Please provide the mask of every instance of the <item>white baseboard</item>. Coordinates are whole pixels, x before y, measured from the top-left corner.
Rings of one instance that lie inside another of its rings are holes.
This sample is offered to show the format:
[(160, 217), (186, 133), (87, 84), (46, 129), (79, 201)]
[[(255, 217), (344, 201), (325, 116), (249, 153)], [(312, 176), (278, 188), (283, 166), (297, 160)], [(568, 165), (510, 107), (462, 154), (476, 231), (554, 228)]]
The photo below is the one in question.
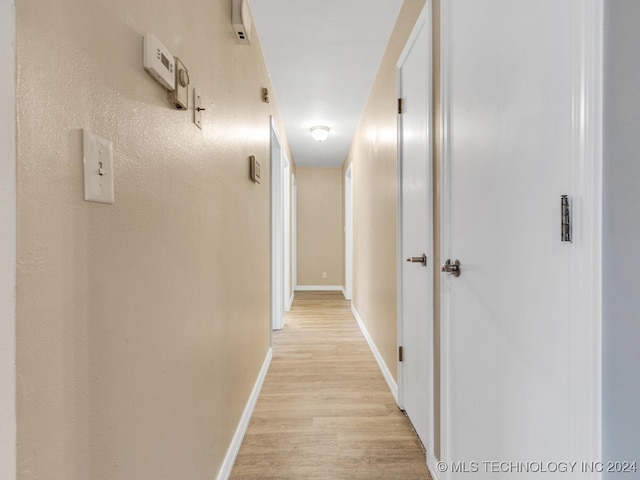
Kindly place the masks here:
[(298, 285), (294, 290), (301, 291), (342, 291), (343, 287), (342, 286), (320, 285), (312, 286), (314, 285)]
[(254, 409), (269, 368), (273, 354), (272, 348), (269, 348), (261, 369), (257, 378), (255, 384), (248, 400), (241, 418), (216, 480), (228, 480), (248, 427)]
[(427, 455), (427, 466), (430, 473), (433, 479), (434, 480), (439, 480), (442, 478), (440, 477), (441, 473), (440, 471), (437, 467), (438, 461), (433, 454), (432, 454), (428, 452)]
[(295, 295), (295, 291), (292, 291), (292, 293), (287, 306), (286, 311), (289, 311), (291, 308), (292, 304), (294, 300)]
[(388, 386), (397, 404), (398, 402), (398, 388), (397, 384), (389, 370), (372, 338), (367, 330), (365, 325), (353, 304), (351, 306), (352, 312), (369, 346), (387, 383)]

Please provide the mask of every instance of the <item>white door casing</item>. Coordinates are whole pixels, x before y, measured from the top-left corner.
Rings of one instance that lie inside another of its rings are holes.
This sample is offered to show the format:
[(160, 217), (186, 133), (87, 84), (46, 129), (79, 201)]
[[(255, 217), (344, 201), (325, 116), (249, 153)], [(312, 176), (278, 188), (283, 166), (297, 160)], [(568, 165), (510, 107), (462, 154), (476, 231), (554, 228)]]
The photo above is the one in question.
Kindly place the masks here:
[(345, 276), (344, 295), (346, 300), (352, 300), (353, 278), (353, 189), (353, 164), (350, 164), (345, 174), (344, 183), (345, 181), (345, 211), (344, 215), (345, 221)]
[(270, 169), (271, 191), (271, 307), (271, 328), (277, 330), (284, 328), (284, 226), (283, 215), (284, 211), (283, 204), (283, 180), (284, 158), (282, 144), (272, 116), (270, 116)]
[[(461, 274), (458, 278), (443, 273), (442, 298), (443, 403), (442, 458), (448, 470), (439, 476), (446, 479), (470, 478), (468, 473), (452, 473), (452, 462), (477, 462), (478, 471), (471, 478), (497, 478), (482, 462), (496, 460), (511, 462), (584, 462), (600, 460), (599, 368), (600, 294), (600, 151), (601, 1), (451, 0), (442, 4), (443, 211), (442, 258), (461, 261)], [(560, 196), (570, 196), (573, 212), (573, 243), (560, 242)], [(531, 474), (512, 470), (505, 474), (511, 479), (531, 478)], [(548, 478), (575, 478), (565, 473)], [(600, 478), (595, 474), (578, 478)]]
[(283, 292), (284, 310), (289, 312), (292, 301), (291, 274), (291, 184), (290, 165), (286, 154), (283, 154), (284, 165), (283, 172), (283, 185), (284, 193), (283, 197), (284, 241), (284, 248), (283, 246), (284, 255), (283, 259), (284, 263), (284, 285)]
[(0, 478), (11, 480), (16, 478), (16, 264), (16, 101), (15, 70), (15, 2), (0, 2), (0, 57), (3, 67), (0, 73), (0, 169), (1, 173), (0, 178)]
[[(402, 101), (402, 112), (398, 117), (398, 220), (399, 224), (398, 255), (398, 340), (403, 349), (403, 361), (398, 363), (399, 399), (428, 452), (433, 453), (433, 272), (432, 161), (431, 19), (431, 4), (427, 3), (423, 10), (397, 64), (397, 76), (398, 96)], [(426, 266), (416, 262), (407, 260), (425, 254), (427, 258)]]
[(292, 299), (293, 299), (295, 294), (295, 290), (297, 286), (297, 184), (295, 174), (292, 174), (292, 233), (292, 264), (293, 262), (292, 271), (292, 286), (293, 284)]

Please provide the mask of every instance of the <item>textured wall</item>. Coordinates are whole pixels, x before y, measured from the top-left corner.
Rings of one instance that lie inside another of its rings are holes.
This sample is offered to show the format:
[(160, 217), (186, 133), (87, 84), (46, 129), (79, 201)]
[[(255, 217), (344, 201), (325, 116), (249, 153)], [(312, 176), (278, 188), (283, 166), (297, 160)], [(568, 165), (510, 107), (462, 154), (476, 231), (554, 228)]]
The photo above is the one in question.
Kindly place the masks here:
[[(259, 44), (238, 46), (230, 26), (230, 0), (187, 0), (180, 2), (136, 0), (21, 0), (18, 5), (18, 335), (18, 466), (20, 479), (74, 480), (163, 479), (211, 480), (217, 474), (270, 344), (269, 274), (269, 181), (256, 185), (248, 181), (248, 156), (254, 154), (262, 163), (263, 179), (269, 179), (269, 114), (278, 114), (275, 99), (268, 105), (261, 102), (261, 87), (271, 87)], [(164, 90), (142, 69), (142, 33), (155, 33), (189, 68), (192, 84), (201, 92), (206, 106), (203, 131), (192, 125), (190, 113), (169, 108)], [(102, 205), (82, 201), (82, 127), (113, 140), (115, 165), (115, 205)]]
[(16, 261), (15, 230), (16, 226), (15, 151), (15, 84), (14, 80), (15, 66), (15, 49), (14, 45), (15, 33), (14, 2), (9, 0), (0, 0), (0, 63), (4, 66), (0, 72), (0, 265), (0, 479), (15, 479), (16, 431), (15, 404), (15, 309)]
[[(637, 208), (640, 201), (640, 164), (637, 159), (640, 148), (640, 64), (636, 48), (640, 40), (640, 4), (635, 0), (608, 0), (605, 4), (605, 94), (603, 243), (603, 455), (606, 460), (636, 461), (640, 468), (640, 376), (638, 372), (640, 364), (640, 252), (638, 248), (640, 236), (640, 219)], [(605, 478), (635, 478), (636, 474), (622, 473), (618, 474), (608, 473)]]
[[(342, 169), (338, 167), (298, 167), (296, 172), (297, 186), (297, 223), (298, 245), (297, 282), (299, 286), (320, 285), (344, 286), (343, 246), (344, 242), (343, 217), (343, 192)], [(328, 274), (326, 280), (321, 276), (324, 271)]]
[(354, 200), (354, 273), (353, 304), (358, 311), (392, 374), (396, 376), (397, 320), (397, 295), (396, 244), (397, 208), (397, 117), (396, 63), (426, 0), (405, 0), (370, 93), (348, 156), (343, 167), (345, 171), (350, 163), (354, 164), (353, 192)]

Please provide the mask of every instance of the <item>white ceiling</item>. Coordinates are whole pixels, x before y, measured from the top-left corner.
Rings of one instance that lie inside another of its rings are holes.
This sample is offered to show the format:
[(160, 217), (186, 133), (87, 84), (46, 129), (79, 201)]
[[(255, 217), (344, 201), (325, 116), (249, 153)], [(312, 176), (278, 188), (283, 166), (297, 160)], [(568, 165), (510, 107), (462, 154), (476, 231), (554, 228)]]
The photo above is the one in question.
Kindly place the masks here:
[[(341, 166), (345, 159), (361, 114), (402, 4), (402, 0), (249, 0), (254, 22), (272, 80), (294, 160), (298, 166)], [(325, 125), (331, 128), (329, 138), (321, 144), (312, 139), (309, 128), (315, 125)]]

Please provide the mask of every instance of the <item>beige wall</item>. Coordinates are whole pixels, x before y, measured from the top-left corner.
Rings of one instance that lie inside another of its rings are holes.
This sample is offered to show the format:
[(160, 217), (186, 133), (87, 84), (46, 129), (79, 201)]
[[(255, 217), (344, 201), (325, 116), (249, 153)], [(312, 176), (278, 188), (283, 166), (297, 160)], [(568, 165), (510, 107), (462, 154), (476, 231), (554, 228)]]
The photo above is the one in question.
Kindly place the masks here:
[[(133, 0), (23, 0), (17, 2), (18, 122), (18, 280), (17, 308), (18, 468), (20, 479), (75, 480), (175, 479), (210, 480), (216, 477), (270, 343), (269, 272), (269, 114), (277, 114), (277, 102), (261, 103), (261, 87), (271, 87), (259, 44), (239, 46), (232, 35), (229, 0), (187, 0), (180, 2)], [(189, 68), (192, 84), (200, 90), (206, 106), (203, 131), (192, 125), (190, 113), (170, 109), (164, 91), (142, 68), (142, 33), (155, 33)], [(115, 205), (83, 202), (81, 127), (113, 140), (115, 164)], [(248, 181), (248, 156), (254, 154), (262, 162), (263, 184), (256, 185)]]
[[(343, 223), (343, 176), (341, 167), (302, 167), (298, 166), (296, 172), (297, 188), (298, 266), (297, 279), (298, 286), (344, 286), (343, 246), (344, 242)], [(327, 272), (327, 279), (323, 278), (322, 273)]]
[(343, 167), (344, 171), (353, 162), (354, 228), (354, 275), (353, 304), (362, 318), (389, 370), (396, 376), (397, 344), (397, 274), (396, 267), (397, 183), (397, 118), (396, 63), (420, 12), (426, 0), (405, 0), (364, 110), (348, 156)]

